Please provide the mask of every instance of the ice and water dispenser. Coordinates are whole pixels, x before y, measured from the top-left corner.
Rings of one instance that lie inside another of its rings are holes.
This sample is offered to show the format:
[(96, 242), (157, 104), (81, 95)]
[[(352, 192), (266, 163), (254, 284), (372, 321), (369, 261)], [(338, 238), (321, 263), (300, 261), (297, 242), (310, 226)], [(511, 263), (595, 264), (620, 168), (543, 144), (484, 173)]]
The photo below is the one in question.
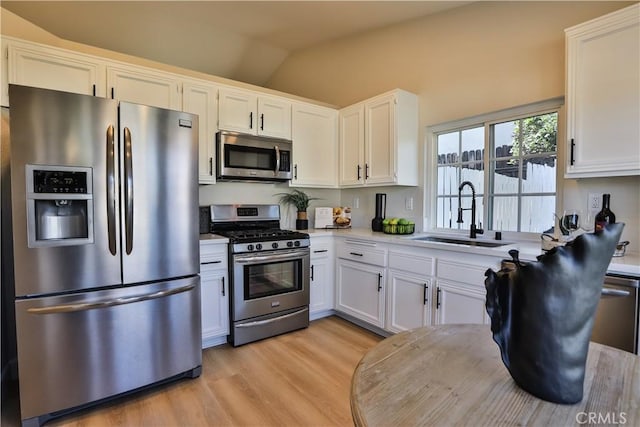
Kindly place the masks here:
[(29, 247), (42, 247), (90, 244), (94, 242), (93, 221), (93, 210), (92, 169), (84, 167), (48, 166), (38, 165), (26, 165), (27, 200), (27, 220), (28, 242)]

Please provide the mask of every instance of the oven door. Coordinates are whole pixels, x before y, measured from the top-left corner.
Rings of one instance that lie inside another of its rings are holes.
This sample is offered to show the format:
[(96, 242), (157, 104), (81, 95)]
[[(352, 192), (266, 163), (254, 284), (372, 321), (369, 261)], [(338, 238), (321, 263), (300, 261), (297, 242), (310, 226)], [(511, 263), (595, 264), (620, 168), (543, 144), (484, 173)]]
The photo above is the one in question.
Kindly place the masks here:
[(231, 288), (233, 304), (232, 316), (233, 322), (309, 305), (309, 283), (310, 271), (309, 248), (298, 249), (238, 254), (233, 255), (232, 290)]

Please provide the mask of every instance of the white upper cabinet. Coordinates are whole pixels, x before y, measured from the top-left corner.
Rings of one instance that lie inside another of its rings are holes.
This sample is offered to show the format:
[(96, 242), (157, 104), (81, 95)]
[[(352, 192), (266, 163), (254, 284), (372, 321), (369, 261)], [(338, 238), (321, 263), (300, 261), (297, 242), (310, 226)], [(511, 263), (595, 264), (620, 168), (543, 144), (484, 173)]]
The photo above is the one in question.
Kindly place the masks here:
[[(4, 65), (7, 66), (7, 77), (3, 81), (9, 83), (88, 95), (105, 96), (105, 63), (95, 58), (61, 49), (20, 42), (3, 38), (2, 43), (2, 50), (7, 60)], [(7, 84), (3, 84), (2, 93), (2, 105), (9, 105)]]
[(217, 126), (218, 110), (218, 86), (209, 83), (204, 81), (186, 80), (183, 84), (183, 111), (199, 115), (199, 184), (211, 184), (215, 183), (216, 171), (215, 142), (216, 134), (218, 130)]
[(640, 175), (640, 5), (636, 4), (566, 30), (567, 98), (567, 165), (565, 177), (570, 178), (633, 175)]
[(339, 172), (339, 182), (341, 186), (352, 186), (364, 184), (364, 160), (365, 142), (364, 111), (364, 103), (359, 103), (340, 110), (339, 115), (340, 128), (339, 129), (339, 151), (340, 155)]
[(340, 186), (379, 185), (418, 185), (418, 105), (417, 96), (408, 92), (397, 89), (346, 108), (340, 111), (340, 182)]
[(224, 130), (286, 139), (291, 140), (291, 103), (281, 99), (260, 95), (254, 92), (224, 88), (220, 90), (219, 101), (219, 117), (218, 128)]
[(337, 118), (338, 114), (335, 109), (304, 103), (293, 103), (292, 126), (293, 156), (294, 171), (293, 178), (289, 185), (299, 187), (337, 187), (338, 179), (338, 151)]
[(108, 65), (107, 70), (107, 86), (108, 90), (107, 97), (122, 101), (175, 110), (181, 110), (182, 104), (181, 83), (179, 76), (143, 67), (128, 65)]

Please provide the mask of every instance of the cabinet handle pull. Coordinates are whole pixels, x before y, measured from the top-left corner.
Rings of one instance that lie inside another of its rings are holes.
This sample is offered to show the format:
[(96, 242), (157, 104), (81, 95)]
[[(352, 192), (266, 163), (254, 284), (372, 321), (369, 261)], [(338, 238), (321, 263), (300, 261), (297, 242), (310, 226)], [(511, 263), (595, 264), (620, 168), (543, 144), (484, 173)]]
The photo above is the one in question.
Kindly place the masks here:
[(96, 96), (96, 86), (94, 83), (92, 86), (92, 90), (93, 96)]
[(437, 291), (437, 296), (436, 305), (436, 309), (439, 309), (441, 305), (441, 300), (440, 302), (441, 294), (441, 290), (438, 286)]
[(382, 275), (380, 272), (378, 275), (378, 289), (377, 287), (378, 292), (380, 292), (382, 288), (381, 282), (382, 276)]
[(311, 281), (314, 281), (314, 265), (311, 265), (311, 278), (310, 276)]
[(368, 179), (369, 179), (369, 165), (367, 164), (365, 164), (365, 180)]
[(115, 99), (115, 90), (113, 86), (111, 89), (111, 98), (114, 99)]
[(225, 296), (225, 279), (223, 275), (222, 280), (222, 296)]
[(427, 283), (424, 283), (423, 288), (423, 304), (426, 305), (428, 301), (427, 295), (428, 289)]
[(201, 263), (201, 265), (216, 264), (222, 263), (222, 261), (221, 260), (217, 260), (215, 261), (205, 262)]
[(575, 160), (574, 156), (574, 152), (575, 144), (573, 137), (571, 140), (570, 157), (570, 165), (574, 165)]
[(252, 129), (253, 117), (253, 112), (250, 112), (250, 124), (249, 128)]
[(324, 253), (329, 251), (327, 249), (323, 249), (321, 250), (315, 250), (312, 252), (317, 253)]
[(298, 167), (296, 163), (294, 166), (294, 180), (297, 180), (297, 175)]
[(362, 253), (350, 252), (351, 255), (362, 257), (363, 255)]
[(361, 166), (359, 165), (357, 165), (357, 180), (359, 181), (361, 178)]
[(209, 175), (212, 176), (213, 176), (213, 159), (211, 156), (209, 159)]
[(260, 117), (261, 122), (260, 127), (261, 130), (264, 130), (264, 114), (261, 114)]

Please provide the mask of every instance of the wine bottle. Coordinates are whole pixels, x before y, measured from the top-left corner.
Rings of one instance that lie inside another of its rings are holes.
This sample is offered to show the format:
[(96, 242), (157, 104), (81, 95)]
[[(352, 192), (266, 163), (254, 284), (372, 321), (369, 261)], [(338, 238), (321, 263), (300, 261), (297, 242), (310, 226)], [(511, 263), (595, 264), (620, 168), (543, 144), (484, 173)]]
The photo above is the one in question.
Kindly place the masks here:
[(602, 208), (597, 214), (595, 218), (595, 225), (594, 230), (598, 231), (604, 228), (604, 226), (608, 224), (612, 224), (616, 222), (616, 218), (614, 213), (610, 209), (610, 194), (603, 194)]

